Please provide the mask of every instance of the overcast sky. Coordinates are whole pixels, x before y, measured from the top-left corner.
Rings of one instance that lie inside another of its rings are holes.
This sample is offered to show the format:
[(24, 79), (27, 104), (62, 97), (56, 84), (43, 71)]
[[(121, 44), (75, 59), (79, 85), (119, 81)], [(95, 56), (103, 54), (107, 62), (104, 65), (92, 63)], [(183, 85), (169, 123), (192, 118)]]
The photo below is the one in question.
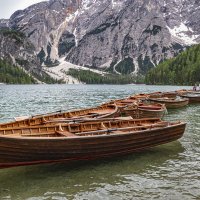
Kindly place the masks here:
[(30, 5), (43, 1), (44, 0), (0, 0), (0, 19), (2, 18), (6, 18), (6, 19), (10, 18), (11, 15), (17, 10), (23, 9), (29, 6)]

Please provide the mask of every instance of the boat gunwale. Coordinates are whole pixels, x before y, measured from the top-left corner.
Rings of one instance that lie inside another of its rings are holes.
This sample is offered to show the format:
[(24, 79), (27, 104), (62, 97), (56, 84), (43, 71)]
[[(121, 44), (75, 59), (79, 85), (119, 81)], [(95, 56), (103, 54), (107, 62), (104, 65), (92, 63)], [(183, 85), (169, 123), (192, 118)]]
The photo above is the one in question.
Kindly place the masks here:
[(147, 99), (150, 101), (158, 102), (169, 103), (180, 103), (187, 102), (188, 101), (189, 103), (189, 99), (188, 98), (184, 98), (176, 100), (175, 98), (175, 100), (165, 99), (161, 99), (157, 98), (159, 99), (155, 98), (156, 99), (152, 98)]
[[(112, 107), (112, 110), (113, 111), (100, 114), (100, 116), (93, 117), (89, 117), (89, 119), (99, 119), (108, 118), (109, 116), (113, 116), (113, 119), (115, 115), (119, 114), (120, 110), (120, 107), (113, 103), (113, 104), (106, 103), (96, 107), (81, 109), (74, 110), (70, 111), (71, 110), (64, 112), (55, 112), (44, 115), (43, 114), (39, 115), (31, 116), (25, 119), (12, 121), (5, 122), (0, 124), (0, 130), (5, 129), (3, 126), (8, 126), (7, 128), (13, 128), (16, 126), (10, 126), (11, 125), (23, 123), (25, 124), (21, 126), (19, 125), (18, 127), (24, 128), (30, 126), (36, 126), (34, 125), (28, 125), (25, 123), (29, 123), (32, 121), (40, 120), (44, 122), (46, 121), (46, 118), (61, 119), (60, 117), (54, 117), (57, 115), (64, 115), (68, 113), (70, 114), (74, 112), (74, 113), (78, 112), (82, 112), (96, 110), (98, 113), (98, 110), (101, 110), (101, 107), (104, 111), (104, 108)], [(79, 115), (72, 117), (66, 117), (65, 119), (70, 121), (72, 122), (77, 120), (77, 121), (85, 118), (85, 117), (89, 112), (84, 115)], [(40, 122), (41, 123), (37, 124), (35, 125), (40, 125), (44, 124)], [(56, 119), (55, 122), (56, 124)]]
[[(104, 104), (102, 104), (96, 107), (91, 107), (80, 109), (71, 110), (58, 112), (54, 112), (46, 114), (41, 114), (30, 116), (29, 118), (25, 119), (25, 120), (30, 119), (36, 119), (40, 118), (53, 116), (58, 114), (62, 114), (69, 113), (84, 111), (82, 112), (89, 110), (99, 110), (104, 107), (111, 106), (115, 107), (115, 109), (113, 109), (114, 111), (118, 110), (117, 107), (117, 105), (113, 103), (112, 104), (106, 103)], [(20, 120), (20, 121), (24, 121), (24, 120)], [(78, 116), (77, 118), (79, 118)]]
[(190, 93), (189, 94), (179, 95), (180, 97), (189, 98), (200, 98), (200, 94), (196, 94)]
[[(99, 138), (117, 137), (117, 136), (121, 137), (125, 135), (127, 136), (135, 134), (145, 133), (148, 132), (152, 132), (162, 130), (169, 129), (173, 127), (186, 126), (187, 124), (186, 122), (182, 122), (178, 121), (180, 122), (172, 122), (176, 124), (172, 124), (165, 127), (156, 127), (148, 128), (145, 130), (124, 132), (124, 133), (106, 134), (97, 135), (83, 136), (77, 135), (68, 137), (64, 136), (54, 137), (34, 137), (14, 136), (10, 136), (0, 135), (0, 139), (17, 140), (21, 140), (28, 141), (26, 140), (33, 141), (40, 141), (38, 140), (45, 141), (49, 141), (47, 140), (53, 141), (70, 140), (77, 140), (81, 139), (81, 140), (85, 139), (89, 139), (94, 138), (92, 139)], [(105, 133), (106, 133), (106, 129), (105, 128)], [(109, 133), (109, 129), (107, 129), (108, 131)], [(117, 130), (116, 131), (117, 133)], [(84, 135), (84, 132), (83, 133)]]
[(155, 109), (150, 109), (138, 108), (138, 110), (145, 111), (159, 112), (162, 112), (166, 110), (166, 108), (165, 107), (161, 107), (161, 108), (157, 110)]
[[(152, 118), (148, 118), (134, 119), (125, 119), (121, 118), (123, 119), (114, 118), (107, 120), (105, 119), (107, 118), (100, 119), (96, 119), (96, 121), (94, 120), (95, 121), (90, 121), (90, 119), (87, 123), (87, 120), (83, 122), (75, 123), (77, 122), (73, 123), (62, 123), (68, 125), (68, 124), (73, 125), (89, 124), (91, 123), (110, 122), (112, 123), (113, 122), (126, 121), (124, 122), (129, 121), (133, 121), (137, 122), (144, 121), (161, 121), (160, 118), (156, 117)], [(11, 130), (24, 129), (39, 128), (44, 127), (46, 126), (44, 125), (35, 125), (35, 126), (19, 127), (11, 127), (1, 128), (0, 126), (0, 131), (7, 130)], [(47, 125), (46, 127), (50, 128), (55, 127), (59, 127), (60, 124), (63, 124), (56, 121), (54, 122), (58, 125), (53, 124), (51, 125)]]
[[(147, 111), (159, 112), (163, 112), (168, 109), (166, 108), (165, 104), (158, 103), (156, 104), (152, 104), (153, 106), (152, 107), (147, 105), (145, 109), (144, 106), (146, 105), (139, 105), (135, 108), (131, 109), (133, 108), (127, 108), (129, 107), (125, 108), (126, 111), (137, 110), (145, 111), (149, 112)], [(150, 109), (154, 106), (158, 106), (159, 109)], [(151, 105), (150, 103), (149, 105)]]

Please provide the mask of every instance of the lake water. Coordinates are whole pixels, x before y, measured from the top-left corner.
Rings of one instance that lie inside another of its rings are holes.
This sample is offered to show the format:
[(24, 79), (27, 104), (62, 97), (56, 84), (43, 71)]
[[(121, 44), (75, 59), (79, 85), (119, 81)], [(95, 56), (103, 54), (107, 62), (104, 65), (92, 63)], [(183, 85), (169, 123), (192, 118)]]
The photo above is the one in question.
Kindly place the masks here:
[[(167, 120), (182, 120), (188, 123), (185, 134), (179, 141), (153, 148), (144, 152), (118, 158), (106, 160), (87, 162), (81, 162), (69, 164), (56, 164), (13, 168), (0, 170), (0, 199), (3, 200), (46, 200), (87, 199), (104, 200), (111, 199), (115, 200), (128, 199), (166, 199), (175, 200), (179, 199), (183, 200), (200, 199), (200, 105), (191, 105), (181, 109), (168, 111), (168, 115), (164, 118)], [(111, 99), (122, 98), (137, 93), (159, 91), (170, 91), (183, 88), (184, 87), (168, 86), (122, 85), (25, 85), (21, 86), (7, 85), (0, 85), (0, 122), (12, 120), (14, 116), (27, 115), (31, 115), (59, 110), (64, 110), (88, 107), (98, 105)]]

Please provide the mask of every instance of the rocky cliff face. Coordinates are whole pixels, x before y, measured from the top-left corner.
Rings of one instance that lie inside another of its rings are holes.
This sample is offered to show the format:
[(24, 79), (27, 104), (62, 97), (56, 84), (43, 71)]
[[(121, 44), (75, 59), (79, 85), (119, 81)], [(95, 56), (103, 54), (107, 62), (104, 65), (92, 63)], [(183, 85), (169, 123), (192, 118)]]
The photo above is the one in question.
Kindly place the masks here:
[[(51, 0), (47, 2), (42, 2), (29, 7), (25, 10), (17, 11), (12, 15), (9, 21), (9, 28), (22, 31), (29, 39), (35, 47), (35, 51), (41, 62), (47, 65), (56, 63), (60, 56), (66, 56), (66, 60), (74, 64), (96, 68), (109, 68), (109, 71), (113, 71), (119, 73), (125, 72), (135, 74), (140, 73), (144, 74), (151, 67), (153, 67), (166, 58), (170, 58), (176, 55), (186, 47), (200, 42), (200, 1), (194, 0)], [(123, 70), (124, 67), (129, 69)]]
[(199, 28), (199, 20), (200, 12), (199, 1), (191, 0), (192, 1), (176, 0), (123, 0), (125, 1), (112, 0), (100, 1), (97, 0), (86, 9), (78, 14), (76, 21), (75, 35), (77, 39), (77, 43), (76, 45), (67, 56), (67, 60), (76, 64), (85, 65), (92, 67), (107, 67), (112, 66), (114, 71), (125, 65), (127, 57), (133, 60), (132, 73), (145, 73), (149, 67), (153, 67), (166, 58), (170, 58), (178, 54), (186, 46), (200, 42), (199, 41), (199, 37), (200, 33)]
[(4, 28), (8, 28), (9, 26), (9, 19), (0, 19), (0, 29)]
[(3, 59), (10, 61), (14, 64), (24, 67), (27, 71), (32, 72), (38, 72), (40, 68), (40, 64), (35, 54), (35, 48), (32, 43), (28, 40), (24, 34), (16, 31), (5, 29), (4, 30), (0, 30), (0, 58)]
[[(61, 37), (63, 33), (66, 38), (66, 29), (68, 29), (70, 25), (68, 23), (73, 17), (74, 13), (77, 9), (79, 5), (79, 2), (75, 0), (51, 0), (48, 2), (42, 2), (31, 6), (24, 10), (17, 11), (10, 17), (9, 27), (16, 30), (20, 31), (26, 34), (26, 35), (34, 45), (36, 49), (36, 53), (39, 54), (41, 60), (47, 63), (45, 64), (50, 64), (54, 62), (58, 59), (59, 55), (58, 49), (62, 42)], [(65, 50), (68, 48), (64, 48)]]

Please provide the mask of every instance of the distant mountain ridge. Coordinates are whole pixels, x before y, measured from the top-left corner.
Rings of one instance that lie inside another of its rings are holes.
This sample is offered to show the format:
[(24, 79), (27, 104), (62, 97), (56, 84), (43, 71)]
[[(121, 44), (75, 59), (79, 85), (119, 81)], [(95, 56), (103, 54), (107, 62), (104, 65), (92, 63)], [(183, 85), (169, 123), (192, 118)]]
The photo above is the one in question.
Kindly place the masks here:
[[(35, 4), (23, 10), (16, 11), (9, 20), (0, 20), (0, 27), (6, 27), (24, 33), (29, 41), (32, 43), (35, 49), (33, 54), (41, 65), (51, 66), (59, 63), (60, 57), (66, 56), (66, 61), (74, 64), (91, 68), (104, 69), (108, 70), (113, 73), (122, 74), (145, 74), (149, 69), (154, 67), (164, 60), (176, 56), (188, 46), (200, 43), (200, 1), (192, 0), (93, 0), (51, 0)], [(128, 65), (130, 69), (124, 70)]]

